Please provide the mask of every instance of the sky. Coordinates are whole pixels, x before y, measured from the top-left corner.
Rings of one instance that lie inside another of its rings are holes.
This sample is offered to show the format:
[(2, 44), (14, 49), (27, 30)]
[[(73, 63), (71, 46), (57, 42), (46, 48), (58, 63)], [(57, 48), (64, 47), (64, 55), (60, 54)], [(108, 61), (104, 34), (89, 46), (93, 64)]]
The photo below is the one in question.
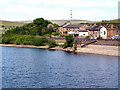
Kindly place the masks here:
[(63, 19), (69, 20), (70, 18), (70, 11), (72, 8), (72, 19), (88, 20), (95, 21), (108, 20), (117, 19), (118, 17), (118, 1), (120, 0), (0, 0), (0, 20), (18, 21), (31, 20), (38, 18), (44, 18), (48, 20), (65, 20)]

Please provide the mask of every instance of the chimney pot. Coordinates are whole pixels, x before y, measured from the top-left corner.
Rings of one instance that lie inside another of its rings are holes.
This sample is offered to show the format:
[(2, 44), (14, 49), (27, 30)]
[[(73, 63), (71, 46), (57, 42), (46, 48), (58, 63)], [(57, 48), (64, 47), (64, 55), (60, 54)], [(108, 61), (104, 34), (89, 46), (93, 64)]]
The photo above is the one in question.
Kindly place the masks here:
[(110, 24), (111, 29), (113, 29), (113, 24)]

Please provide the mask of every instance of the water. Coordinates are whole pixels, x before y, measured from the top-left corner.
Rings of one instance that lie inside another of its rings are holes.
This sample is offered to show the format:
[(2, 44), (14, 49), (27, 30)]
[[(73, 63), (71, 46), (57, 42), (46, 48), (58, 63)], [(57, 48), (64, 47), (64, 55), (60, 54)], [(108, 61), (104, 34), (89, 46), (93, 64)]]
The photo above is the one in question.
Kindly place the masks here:
[(75, 54), (62, 51), (53, 51), (42, 49), (25, 48), (7, 47), (2, 47), (2, 87), (5, 88), (117, 88), (118, 86), (118, 57), (100, 55), (90, 54), (83, 54), (77, 55)]

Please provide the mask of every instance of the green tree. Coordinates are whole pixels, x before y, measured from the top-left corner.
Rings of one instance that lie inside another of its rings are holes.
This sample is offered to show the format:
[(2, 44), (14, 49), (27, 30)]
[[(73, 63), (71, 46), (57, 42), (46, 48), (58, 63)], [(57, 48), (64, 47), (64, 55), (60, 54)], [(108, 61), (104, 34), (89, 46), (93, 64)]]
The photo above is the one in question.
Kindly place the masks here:
[(54, 41), (56, 40), (50, 39), (49, 38), (48, 44), (50, 48), (53, 47), (57, 46), (56, 42)]
[(73, 35), (69, 35), (65, 37), (67, 45), (67, 47), (72, 47), (73, 45)]

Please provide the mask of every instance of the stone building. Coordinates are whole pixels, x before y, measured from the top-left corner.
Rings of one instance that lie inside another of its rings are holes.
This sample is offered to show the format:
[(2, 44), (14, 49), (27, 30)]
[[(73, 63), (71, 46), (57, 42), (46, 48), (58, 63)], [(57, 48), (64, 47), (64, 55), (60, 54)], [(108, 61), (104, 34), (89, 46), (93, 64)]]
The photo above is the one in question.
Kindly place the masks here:
[(100, 30), (101, 26), (94, 24), (95, 25), (91, 25), (85, 29), (88, 31), (88, 35), (89, 35), (91, 39), (97, 39), (100, 35)]
[(60, 25), (58, 29), (59, 29), (59, 33), (63, 35), (64, 34), (68, 34), (68, 32), (79, 32), (81, 30), (85, 30), (88, 26), (89, 25), (77, 24), (72, 24), (68, 21), (69, 22), (64, 23), (66, 24)]

